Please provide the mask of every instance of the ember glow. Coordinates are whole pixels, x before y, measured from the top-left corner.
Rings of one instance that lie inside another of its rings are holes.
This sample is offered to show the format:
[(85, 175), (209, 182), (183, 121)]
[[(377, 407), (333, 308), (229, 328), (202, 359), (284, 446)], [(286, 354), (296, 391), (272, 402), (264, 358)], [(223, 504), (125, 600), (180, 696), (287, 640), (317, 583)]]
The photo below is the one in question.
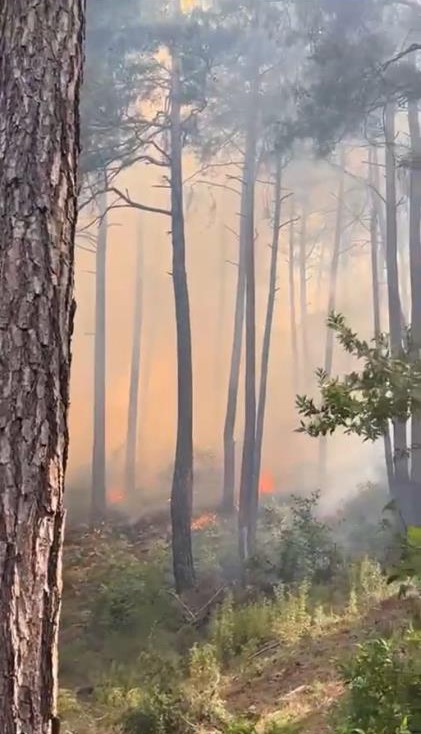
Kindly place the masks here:
[(201, 530), (215, 525), (217, 521), (216, 515), (211, 513), (204, 513), (198, 517), (193, 520), (192, 525), (192, 530)]
[(123, 491), (119, 488), (112, 488), (107, 491), (108, 498), (108, 502), (112, 505), (116, 505), (121, 504), (124, 500), (124, 495)]
[(268, 472), (262, 472), (260, 477), (259, 488), (259, 493), (263, 495), (268, 495), (273, 494), (274, 490), (274, 480), (272, 475)]

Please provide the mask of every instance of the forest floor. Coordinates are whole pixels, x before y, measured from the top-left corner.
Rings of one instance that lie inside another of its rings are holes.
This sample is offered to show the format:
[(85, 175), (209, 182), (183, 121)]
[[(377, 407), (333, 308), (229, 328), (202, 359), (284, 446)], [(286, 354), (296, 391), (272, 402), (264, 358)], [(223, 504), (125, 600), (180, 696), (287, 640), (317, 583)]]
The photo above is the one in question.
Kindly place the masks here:
[[(279, 734), (333, 734), (335, 715), (345, 694), (345, 684), (340, 669), (365, 640), (399, 635), (421, 619), (420, 599), (416, 597), (401, 599), (369, 570), (363, 599), (345, 599), (338, 604), (337, 590), (322, 593), (323, 604), (298, 596), (293, 604), (289, 601), (264, 600), (254, 593), (234, 612), (224, 606), (221, 582), (208, 529), (202, 530), (199, 523), (195, 541), (201, 556), (202, 582), (196, 592), (179, 600), (172, 590), (168, 562), (168, 536), (166, 521), (129, 528), (121, 528), (98, 533), (69, 532), (65, 550), (63, 615), (61, 633), (61, 685), (60, 704), (64, 734), (161, 734), (159, 727), (121, 728), (120, 715), (142, 688), (152, 682), (161, 688), (164, 677), (181, 674), (191, 693), (197, 669), (205, 679), (194, 690), (195, 705), (211, 701), (214, 708), (222, 707), (228, 720), (252, 722), (254, 729), (230, 728), (222, 729), (216, 725), (212, 712), (193, 720), (186, 718), (185, 732), (275, 732)], [(189, 667), (192, 650), (203, 650), (194, 674)], [(205, 648), (208, 643), (216, 650), (221, 661), (216, 670), (213, 655)]]

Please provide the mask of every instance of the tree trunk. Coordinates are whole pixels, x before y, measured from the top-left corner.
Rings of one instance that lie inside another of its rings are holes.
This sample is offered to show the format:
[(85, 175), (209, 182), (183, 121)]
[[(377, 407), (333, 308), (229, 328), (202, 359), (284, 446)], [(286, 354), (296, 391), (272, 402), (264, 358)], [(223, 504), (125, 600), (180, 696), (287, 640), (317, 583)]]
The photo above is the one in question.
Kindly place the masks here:
[[(372, 291), (373, 305), (373, 329), (375, 338), (378, 339), (382, 332), (381, 319), (381, 308), (379, 282), (379, 271), (378, 267), (379, 259), (378, 226), (378, 216), (377, 209), (373, 200), (370, 219), (371, 259)], [(393, 454), (389, 427), (387, 428), (383, 439), (384, 445), (385, 463), (389, 489), (391, 495), (393, 498), (394, 484), (394, 475)]]
[[(410, 191), (409, 206), (409, 245), (411, 296), (411, 354), (414, 359), (419, 359), (421, 355), (421, 168), (421, 141), (418, 106), (418, 100), (409, 100), (408, 105), (408, 117), (411, 145)], [(411, 437), (411, 479), (416, 482), (421, 482), (421, 418), (418, 413), (412, 416)]]
[(379, 286), (378, 263), (378, 225), (376, 209), (372, 206), (370, 218), (370, 228), (371, 250), (370, 248), (371, 260), (372, 290), (373, 306), (373, 329), (375, 338), (378, 339), (381, 333), (381, 316), (380, 301)]
[(259, 83), (258, 41), (256, 36), (250, 74), (250, 88), (243, 177), (244, 195), (244, 215), (241, 220), (244, 231), (245, 294), (245, 419), (240, 488), (239, 513), (239, 534), (240, 556), (245, 561), (253, 552), (254, 548), (258, 503), (255, 495), (254, 474), (255, 441), (256, 433), (256, 335), (255, 312), (255, 260), (254, 221), (257, 130)]
[(254, 470), (255, 474), (254, 480), (255, 484), (254, 495), (258, 502), (259, 490), (259, 484), (264, 427), (269, 362), (271, 338), (276, 294), (277, 268), (280, 231), (281, 205), (281, 178), (282, 166), (281, 157), (277, 155), (274, 188), (274, 214), (269, 283), (268, 297), (264, 332), (262, 349), (259, 392), (256, 427), (255, 454)]
[(222, 503), (222, 509), (224, 513), (229, 514), (233, 513), (235, 508), (235, 440), (234, 436), (238, 397), (244, 321), (245, 299), (245, 246), (244, 242), (246, 217), (245, 207), (246, 201), (246, 186), (243, 178), (242, 186), (240, 216), (239, 259), (237, 280), (233, 336), (226, 412), (224, 428), (224, 479)]
[(100, 219), (96, 250), (96, 266), (95, 285), (96, 289), (95, 304), (94, 366), (93, 448), (92, 459), (91, 509), (91, 522), (93, 526), (105, 520), (107, 509), (106, 486), (106, 271), (107, 249), (108, 220), (107, 213), (107, 193), (100, 193), (98, 204)]
[(173, 282), (175, 302), (177, 346), (177, 387), (178, 407), (176, 449), (171, 498), (173, 568), (177, 593), (194, 586), (195, 578), (192, 550), (191, 527), (193, 492), (193, 388), (190, 310), (185, 259), (185, 238), (183, 200), (182, 155), (181, 102), (180, 62), (177, 49), (172, 49), (171, 95), (171, 120), (170, 133), (171, 155), (171, 212), (173, 263)]
[(220, 252), (217, 248), (217, 253), (219, 269), (218, 286), (218, 293), (216, 315), (215, 326), (216, 324), (215, 339), (215, 356), (214, 379), (214, 399), (217, 418), (219, 418), (220, 403), (217, 397), (220, 391), (224, 361), (224, 351), (222, 348), (225, 325), (226, 305), (226, 276), (227, 254), (227, 241), (225, 229), (221, 223), (219, 240)]
[(295, 207), (292, 199), (291, 210), (291, 219), (289, 233), (289, 257), (288, 262), (289, 284), (289, 300), (290, 322), (291, 351), (292, 359), (293, 387), (294, 395), (298, 394), (299, 384), (299, 378), (300, 369), (298, 347), (297, 329), (296, 306), (295, 277)]
[(302, 388), (305, 389), (307, 384), (309, 373), (310, 362), (308, 342), (307, 321), (307, 229), (307, 209), (303, 206), (302, 215), (300, 239), (299, 261), (300, 304), (301, 326), (302, 366)]
[[(396, 357), (402, 355), (401, 305), (399, 290), (397, 243), (396, 196), (396, 167), (394, 145), (395, 147), (395, 109), (393, 104), (387, 104), (385, 115), (386, 171), (386, 259), (390, 341), (392, 355)], [(395, 470), (394, 474), (397, 481), (407, 481), (409, 477), (408, 466), (408, 458), (406, 434), (406, 422), (395, 420), (393, 424), (394, 438), (394, 460)]]
[[(341, 169), (337, 202), (335, 231), (329, 279), (329, 289), (327, 311), (328, 316), (334, 312), (336, 308), (337, 292), (337, 286), (343, 227), (344, 201), (345, 175), (345, 167), (346, 163), (344, 150), (342, 149), (340, 165)], [(327, 436), (321, 436), (319, 440), (319, 482), (321, 489), (325, 488), (327, 479)], [(324, 365), (324, 370), (329, 377), (332, 373), (334, 338), (334, 333), (332, 329), (326, 328), (326, 339)]]
[(136, 490), (136, 463), (139, 396), (139, 386), (141, 351), (142, 316), (143, 304), (143, 255), (141, 237), (141, 232), (137, 248), (136, 265), (136, 275), (133, 320), (133, 334), (131, 364), (129, 394), (128, 417), (125, 466), (125, 490), (127, 498), (133, 498)]
[(77, 207), (77, 165), (79, 150), (79, 104), (84, 26), (84, 2), (72, 0), (46, 0), (36, 3), (0, 2), (0, 266), (0, 488), (0, 733), (5, 734), (51, 734), (59, 729), (56, 708), (57, 682), (57, 637), (61, 596), (61, 562), (64, 518), (63, 493), (68, 451), (68, 413), (72, 331), (75, 306), (73, 298), (74, 264), (74, 242)]

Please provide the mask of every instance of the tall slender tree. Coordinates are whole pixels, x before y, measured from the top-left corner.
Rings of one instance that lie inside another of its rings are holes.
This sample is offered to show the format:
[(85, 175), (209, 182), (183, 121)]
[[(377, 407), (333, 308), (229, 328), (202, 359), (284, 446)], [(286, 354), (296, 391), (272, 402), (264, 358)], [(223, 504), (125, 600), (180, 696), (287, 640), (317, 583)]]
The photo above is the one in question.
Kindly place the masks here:
[(143, 252), (142, 231), (139, 226), (139, 231), (136, 252), (135, 287), (134, 292), (133, 327), (129, 394), (128, 417), (126, 444), (125, 471), (125, 490), (127, 498), (133, 499), (136, 488), (136, 466), (138, 423), (139, 403), (139, 390), (141, 355), (141, 345), (143, 302)]
[(233, 337), (231, 353), (226, 412), (225, 416), (223, 440), (224, 444), (224, 471), (222, 505), (223, 511), (230, 514), (234, 511), (235, 505), (235, 430), (240, 372), (244, 323), (245, 295), (245, 263), (244, 240), (244, 229), (242, 225), (245, 214), (245, 188), (243, 184), (241, 199), (239, 251), (234, 319)]
[(282, 163), (280, 152), (276, 152), (274, 184), (273, 188), (274, 194), (274, 203), (269, 284), (267, 305), (263, 339), (260, 370), (260, 380), (258, 398), (256, 428), (254, 470), (254, 497), (257, 502), (259, 486), (266, 406), (267, 388), (272, 328), (275, 307), (278, 259), (281, 219), (281, 185)]
[(94, 371), (93, 439), (92, 456), (91, 502), (91, 524), (95, 525), (105, 520), (107, 509), (106, 484), (106, 274), (107, 252), (108, 224), (106, 184), (104, 180), (104, 190), (98, 195), (99, 223), (96, 248), (95, 295)]
[[(257, 31), (252, 40), (252, 48), (249, 64), (249, 88), (247, 112), (245, 150), (243, 174), (244, 200), (244, 214), (241, 223), (243, 229), (245, 280), (245, 418), (239, 501), (239, 533), (240, 555), (245, 561), (253, 551), (256, 527), (257, 499), (255, 495), (254, 470), (256, 427), (256, 334), (255, 291), (255, 233), (254, 229), (255, 213), (255, 199), (256, 165), (259, 108), (260, 68), (260, 36)], [(260, 1), (256, 8), (254, 21), (258, 30), (260, 29), (261, 11)]]
[[(345, 188), (345, 168), (346, 162), (344, 148), (342, 148), (340, 164), (341, 169), (337, 199), (336, 218), (334, 238), (330, 269), (327, 312), (328, 316), (336, 310), (337, 295), (337, 286), (343, 229), (344, 202)], [(319, 440), (319, 482), (321, 487), (324, 488), (327, 480), (327, 436), (321, 436)], [(332, 371), (333, 357), (333, 330), (327, 327), (326, 334), (326, 339), (324, 365), (324, 370), (326, 375), (330, 376)]]
[(295, 207), (294, 200), (292, 197), (291, 202), (291, 210), (289, 236), (288, 269), (289, 283), (289, 302), (290, 324), (291, 350), (294, 394), (297, 394), (299, 386), (300, 363), (299, 358), (297, 328), (296, 304), (295, 267), (296, 256), (295, 247)]
[(303, 387), (306, 384), (310, 369), (310, 364), (308, 336), (308, 306), (307, 283), (307, 221), (308, 215), (306, 203), (301, 210), (301, 225), (299, 243), (299, 286), (300, 308), (300, 325), (301, 347), (301, 377), (303, 381)]
[(35, 3), (24, 1), (0, 4), (0, 192), (0, 338), (2, 366), (0, 380), (1, 419), (0, 424), (0, 579), (0, 731), (4, 734), (50, 734), (58, 731), (57, 704), (57, 636), (61, 597), (61, 562), (64, 518), (63, 493), (68, 451), (68, 416), (72, 329), (75, 307), (73, 298), (74, 245), (77, 205), (77, 171), (79, 148), (79, 95), (83, 60), (84, 6), (83, 0), (45, 0)]
[[(181, 119), (182, 92), (180, 50), (174, 41), (171, 47), (170, 104), (170, 152), (171, 211), (172, 263), (172, 274), (175, 302), (177, 343), (177, 382), (178, 406), (176, 449), (171, 497), (173, 560), (174, 575), (177, 591), (182, 591), (193, 586), (195, 579), (191, 539), (191, 527), (193, 492), (193, 384), (190, 310), (186, 269), (183, 193), (182, 152), (183, 129)], [(180, 0), (175, 0), (176, 18), (181, 14)]]
[[(401, 305), (399, 289), (398, 259), (397, 248), (396, 190), (395, 126), (395, 104), (391, 102), (386, 105), (385, 114), (385, 152), (386, 174), (386, 257), (389, 325), (391, 352), (396, 357), (401, 356), (403, 347), (402, 340)], [(407, 441), (406, 434), (406, 423), (396, 418), (393, 422), (394, 440), (394, 451), (395, 479), (399, 482), (407, 482), (409, 478)]]
[[(421, 139), (419, 117), (418, 102), (417, 98), (409, 98), (408, 103), (408, 119), (411, 145), (409, 174), (410, 180), (409, 203), (409, 250), (411, 293), (411, 351), (414, 358), (419, 359), (421, 352)], [(421, 415), (413, 414), (411, 424), (411, 479), (421, 483)]]

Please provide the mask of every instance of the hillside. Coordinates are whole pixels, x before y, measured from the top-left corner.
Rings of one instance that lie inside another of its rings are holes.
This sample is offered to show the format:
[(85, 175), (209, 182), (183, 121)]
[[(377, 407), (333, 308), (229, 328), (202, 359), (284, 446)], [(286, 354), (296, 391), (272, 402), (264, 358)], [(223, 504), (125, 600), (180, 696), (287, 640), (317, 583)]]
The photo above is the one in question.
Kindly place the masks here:
[[(388, 585), (377, 562), (366, 558), (338, 562), (330, 578), (271, 586), (255, 570), (247, 589), (223, 575), (222, 568), (232, 572), (229, 526), (213, 519), (210, 526), (205, 520), (196, 523), (195, 543), (200, 559), (201, 580), (196, 591), (179, 599), (172, 590), (166, 533), (143, 523), (141, 538), (133, 528), (111, 528), (92, 534), (87, 532), (69, 535), (65, 556), (64, 616), (61, 634), (61, 710), (66, 734), (176, 734), (187, 731), (241, 734), (254, 731), (278, 734), (337, 734), (350, 693), (342, 667), (355, 662), (366, 644), (370, 658), (371, 640), (406, 649), (408, 636), (421, 627), (421, 605), (416, 593), (400, 599), (396, 588)], [(418, 635), (410, 653), (421, 665), (421, 652)], [(266, 530), (261, 530), (261, 544), (267, 542)], [(377, 660), (380, 679), (382, 661)]]

